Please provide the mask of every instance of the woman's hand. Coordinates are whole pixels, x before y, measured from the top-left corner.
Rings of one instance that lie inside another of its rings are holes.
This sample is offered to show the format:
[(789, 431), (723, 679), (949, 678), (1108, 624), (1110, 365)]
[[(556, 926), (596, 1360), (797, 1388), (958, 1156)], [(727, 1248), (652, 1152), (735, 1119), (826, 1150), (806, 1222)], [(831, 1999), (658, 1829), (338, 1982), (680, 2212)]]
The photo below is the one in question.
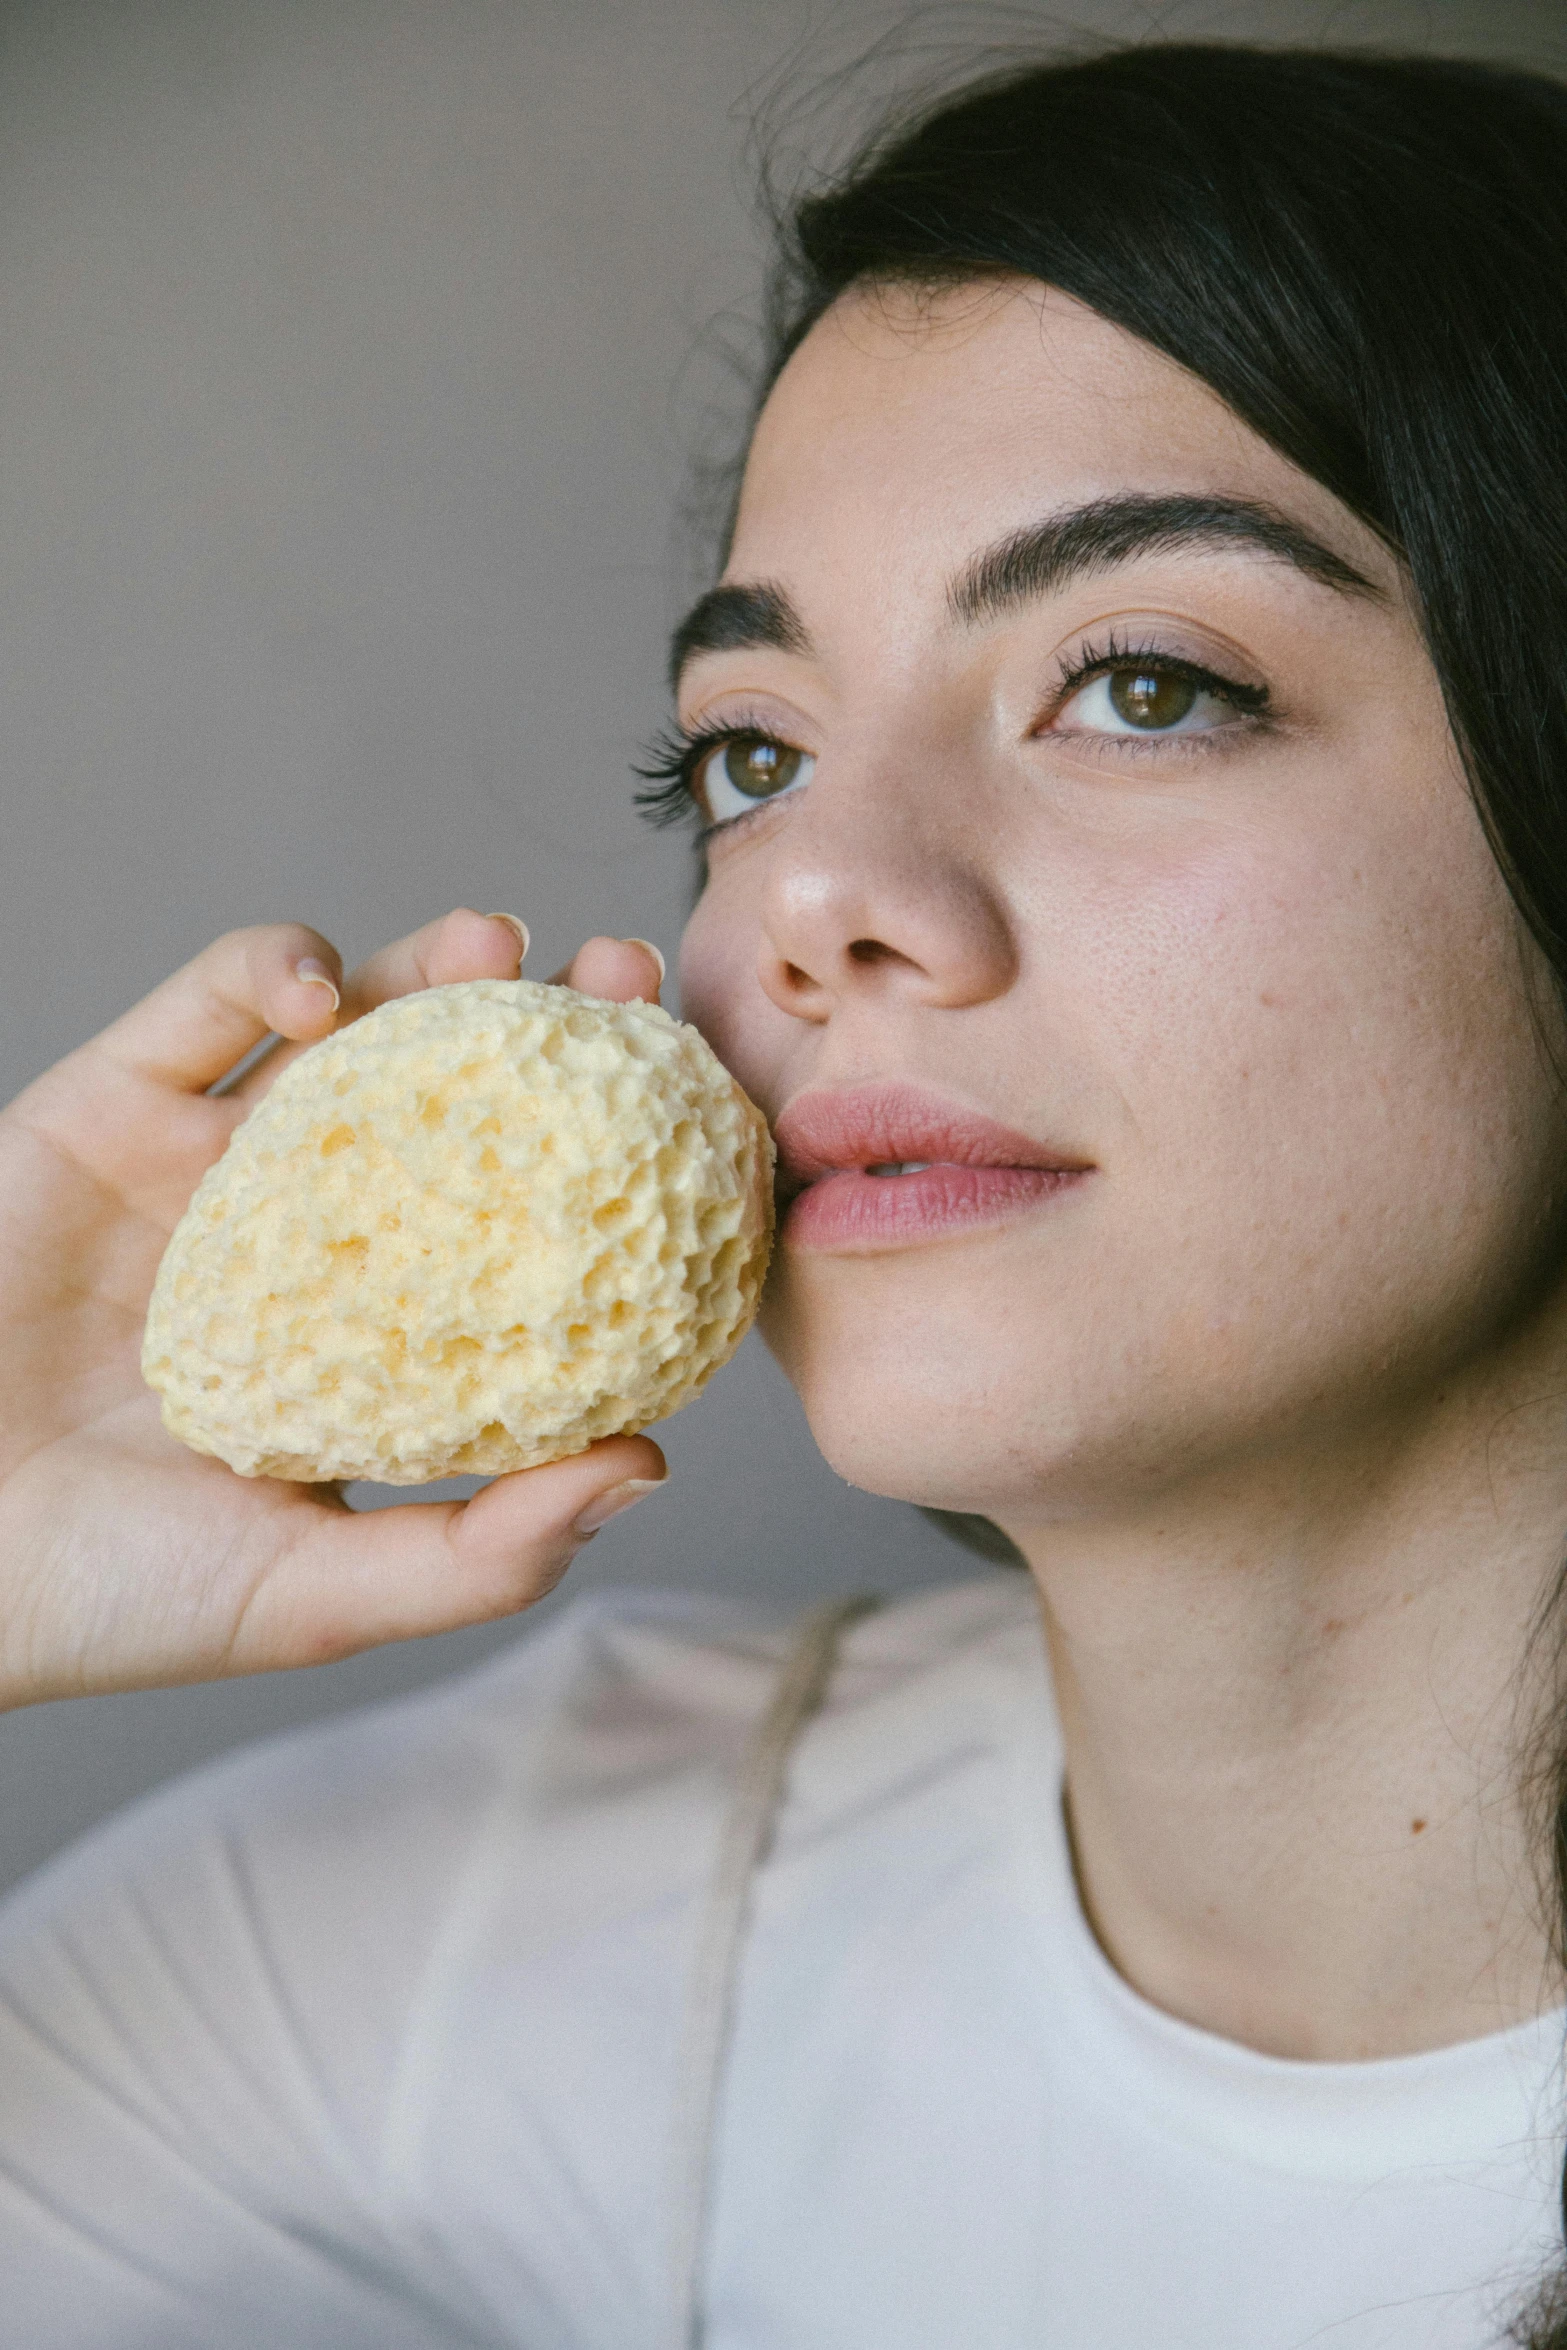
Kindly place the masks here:
[[(138, 1368), (144, 1318), (160, 1255), (199, 1178), (294, 1051), (389, 999), (433, 984), (517, 975), (519, 938), (508, 920), (460, 910), (378, 954), (345, 980), (332, 945), (303, 926), (268, 926), (228, 934), (0, 1112), (0, 1707), (74, 1694), (300, 1666), (519, 1610), (554, 1586), (612, 1488), (665, 1474), (661, 1452), (647, 1437), (614, 1437), (571, 1459), (497, 1480), (467, 1504), (413, 1504), (361, 1515), (347, 1510), (335, 1488), (244, 1479), (168, 1437)], [(560, 978), (604, 998), (657, 1000), (658, 958), (640, 943), (595, 938)], [(287, 1040), (229, 1094), (207, 1093), (270, 1029)]]

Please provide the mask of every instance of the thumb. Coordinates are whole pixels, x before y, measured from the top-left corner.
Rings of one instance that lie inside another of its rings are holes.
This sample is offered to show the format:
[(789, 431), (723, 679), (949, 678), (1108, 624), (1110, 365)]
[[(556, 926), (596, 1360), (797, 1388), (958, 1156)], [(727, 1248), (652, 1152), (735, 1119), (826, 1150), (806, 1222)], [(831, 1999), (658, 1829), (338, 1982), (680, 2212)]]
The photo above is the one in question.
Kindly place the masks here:
[(612, 1516), (666, 1482), (667, 1465), (657, 1444), (642, 1436), (610, 1438), (567, 1460), (499, 1478), (466, 1503), (406, 1504), (372, 1512), (322, 1511), (309, 1531), (269, 1568), (250, 1598), (234, 1640), (229, 1670), (244, 1673), (325, 1662), (385, 1643), (420, 1637), (516, 1613), (552, 1591), (583, 1544)]

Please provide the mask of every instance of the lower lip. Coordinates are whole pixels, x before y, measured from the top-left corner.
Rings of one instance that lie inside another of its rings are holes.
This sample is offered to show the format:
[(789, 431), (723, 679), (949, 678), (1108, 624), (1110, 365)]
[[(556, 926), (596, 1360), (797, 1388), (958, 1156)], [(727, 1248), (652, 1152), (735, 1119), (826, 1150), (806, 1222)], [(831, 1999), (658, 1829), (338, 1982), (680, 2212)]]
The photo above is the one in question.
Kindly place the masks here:
[(794, 1200), (784, 1218), (781, 1237), (794, 1246), (872, 1251), (949, 1238), (975, 1226), (998, 1221), (1079, 1186), (1088, 1170), (937, 1164), (907, 1174), (875, 1177), (859, 1170), (843, 1170), (814, 1181)]

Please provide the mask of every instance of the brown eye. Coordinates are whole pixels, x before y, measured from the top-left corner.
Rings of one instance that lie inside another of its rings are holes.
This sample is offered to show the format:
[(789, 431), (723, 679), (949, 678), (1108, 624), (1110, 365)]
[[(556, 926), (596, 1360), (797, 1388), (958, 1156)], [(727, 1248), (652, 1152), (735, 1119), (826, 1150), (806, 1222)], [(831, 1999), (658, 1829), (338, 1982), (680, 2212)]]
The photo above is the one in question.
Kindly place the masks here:
[(808, 780), (814, 766), (813, 756), (776, 739), (756, 734), (736, 734), (713, 748), (703, 759), (694, 780), (697, 795), (712, 823), (720, 824), (758, 804), (781, 797), (793, 787)]
[(796, 779), (805, 755), (784, 744), (759, 736), (739, 736), (731, 739), (715, 756), (725, 781), (749, 799), (760, 800), (775, 796)]
[(1190, 714), (1198, 698), (1199, 688), (1187, 678), (1137, 667), (1112, 670), (1108, 675), (1108, 696), (1113, 711), (1128, 724), (1141, 730), (1154, 731), (1173, 727)]

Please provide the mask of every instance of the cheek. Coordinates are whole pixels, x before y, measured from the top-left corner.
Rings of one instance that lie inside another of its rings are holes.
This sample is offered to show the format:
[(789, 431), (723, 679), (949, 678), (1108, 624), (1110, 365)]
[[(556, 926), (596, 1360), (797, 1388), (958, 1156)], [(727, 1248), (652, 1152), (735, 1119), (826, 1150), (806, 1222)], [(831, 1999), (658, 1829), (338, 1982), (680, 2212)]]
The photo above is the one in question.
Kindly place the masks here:
[(767, 1106), (773, 1098), (771, 1080), (792, 1023), (776, 1011), (761, 990), (756, 968), (760, 936), (759, 915), (744, 893), (728, 877), (705, 888), (683, 933), (678, 962), (681, 1016), (697, 1028), (752, 1097)]
[(1212, 1188), (1270, 1168), (1285, 1174), (1307, 1136), (1320, 1147), (1325, 1119), (1364, 1112), (1377, 1020), (1371, 998), (1388, 983), (1380, 972), (1367, 984), (1376, 947), (1357, 932), (1354, 906), (1336, 877), (1310, 871), (1255, 870), (1242, 856), (1213, 858), (1104, 894), (1092, 909), (1075, 967), (1089, 985), (1079, 1003), (1085, 1044), (1098, 1060), (1122, 1127), (1117, 1155), (1123, 1175), (1133, 1166), (1159, 1177), (1172, 1206), (1210, 1213)]
[(1320, 837), (1227, 847), (1135, 884), (1116, 907), (1101, 902), (1078, 967), (1094, 970), (1093, 1003), (1077, 998), (1111, 1087), (1108, 1170), (1123, 1259), (1153, 1311), (1135, 1314), (1145, 1355), (1200, 1382), (1202, 1368), (1259, 1382), (1356, 1384), (1392, 1361), (1460, 1343), (1540, 1280), (1540, 1250), (1556, 1213), (1561, 1133), (1526, 999), (1511, 905), (1465, 802), (1446, 829), (1437, 821), (1419, 843), (1362, 837), (1340, 851)]
[(1536, 1307), (1561, 1258), (1561, 1118), (1527, 1010), (1511, 907), (1486, 851), (1459, 828), (1446, 844), (1435, 827), (1412, 882), (1407, 847), (1210, 839), (1184, 857), (1054, 858), (1025, 914), (1035, 950), (1014, 997), (971, 1015), (987, 1101), (1083, 1148), (1102, 1169), (1080, 1208), (945, 1248), (868, 1261), (786, 1256), (771, 1287), (764, 1325), (834, 1466), (856, 1483), (960, 1508), (1052, 1494), (1067, 1507), (1209, 1464), (1285, 1434), (1349, 1426), (1431, 1383)]
[[(1319, 778), (1313, 824), (1215, 822), (1009, 837), (996, 871), (1024, 952), (1010, 991), (945, 1023), (904, 1028), (910, 1075), (956, 1086), (1010, 1121), (1079, 1148), (1103, 1169), (1079, 1214), (876, 1260), (780, 1259), (768, 1296), (766, 1334), (797, 1383), (828, 1458), (855, 1483), (977, 1509), (987, 1493), (1100, 1491), (1255, 1443), (1261, 1431), (1340, 1422), (1426, 1384), (1536, 1306), (1560, 1275), (1566, 1154), (1558, 1103), (1531, 1019), (1515, 916), (1461, 787), (1445, 798), (1387, 778), (1384, 828), (1367, 821), (1365, 798), (1326, 813)], [(755, 976), (760, 923), (743, 874), (723, 873), (695, 910), (681, 954), (683, 1007), (755, 1097), (772, 1104), (822, 1039), (770, 1005)]]

